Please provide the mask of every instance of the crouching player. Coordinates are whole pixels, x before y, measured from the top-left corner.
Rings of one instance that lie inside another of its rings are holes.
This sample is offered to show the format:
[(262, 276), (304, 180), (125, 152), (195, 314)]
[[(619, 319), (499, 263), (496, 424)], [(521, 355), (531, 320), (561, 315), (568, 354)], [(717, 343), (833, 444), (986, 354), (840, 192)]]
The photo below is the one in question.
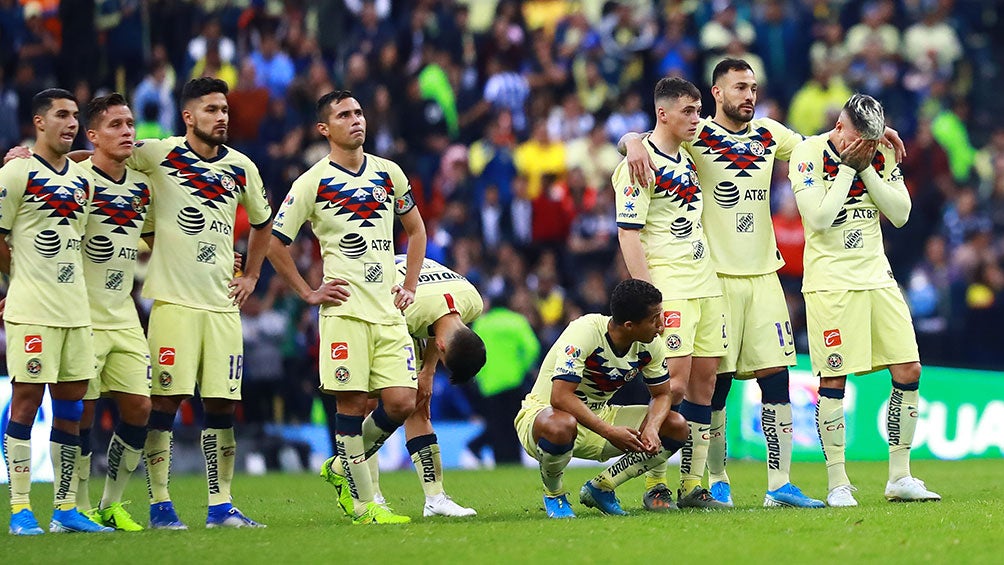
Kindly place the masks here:
[[(623, 456), (581, 488), (579, 501), (606, 514), (626, 515), (614, 493), (617, 486), (664, 462), (684, 445), (690, 429), (683, 417), (671, 410), (670, 376), (667, 372), (667, 347), (659, 335), (663, 327), (662, 293), (650, 283), (637, 279), (629, 279), (618, 284), (611, 296), (611, 316), (589, 314), (572, 321), (545, 357), (533, 389), (526, 397), (515, 420), (516, 428), (525, 451), (539, 462), (544, 491), (543, 499), (547, 515), (552, 518), (571, 518), (575, 515), (568, 502), (562, 479), (564, 469), (573, 456), (600, 461), (619, 455)], [(607, 404), (610, 398), (621, 386), (640, 375), (649, 387), (653, 399), (648, 406), (619, 406)]]
[(906, 223), (911, 207), (910, 197), (892, 152), (876, 143), (885, 129), (883, 108), (873, 97), (857, 94), (848, 99), (832, 131), (803, 140), (792, 152), (790, 178), (806, 233), (804, 288), (812, 372), (820, 378), (817, 425), (826, 461), (829, 486), (828, 506), (857, 506), (844, 465), (845, 434), (843, 400), (847, 374), (872, 372), (888, 367), (893, 379), (886, 417), (889, 451), (889, 477), (884, 496), (891, 501), (941, 500), (910, 473), (909, 456), (917, 421), (921, 365), (910, 313), (884, 253), (880, 213), (898, 228)]

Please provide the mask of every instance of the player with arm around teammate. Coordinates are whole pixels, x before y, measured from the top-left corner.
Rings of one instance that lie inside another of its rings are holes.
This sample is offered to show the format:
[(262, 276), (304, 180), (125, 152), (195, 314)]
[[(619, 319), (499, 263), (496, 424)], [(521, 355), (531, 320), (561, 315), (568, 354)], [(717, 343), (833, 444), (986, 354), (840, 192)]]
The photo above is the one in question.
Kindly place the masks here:
[[(525, 398), (514, 422), (524, 451), (539, 462), (545, 510), (550, 518), (572, 518), (576, 516), (569, 504), (562, 478), (564, 470), (573, 456), (600, 461), (622, 454), (617, 461), (583, 486), (580, 491), (580, 502), (610, 515), (626, 515), (613, 491), (617, 486), (655, 466), (662, 464), (685, 443), (689, 428), (681, 415), (671, 411), (672, 395), (666, 357), (666, 346), (659, 334), (663, 326), (662, 294), (654, 285), (640, 279), (629, 279), (618, 284), (612, 292), (610, 304), (612, 316), (588, 314), (571, 322), (546, 355), (532, 390)], [(609, 405), (609, 399), (624, 383), (642, 377), (653, 395), (649, 405), (625, 406)]]
[(893, 383), (886, 414), (889, 451), (889, 475), (884, 496), (891, 501), (941, 500), (939, 496), (910, 474), (909, 454), (917, 423), (921, 366), (911, 316), (885, 255), (879, 215), (883, 215), (897, 228), (907, 223), (912, 202), (892, 152), (876, 143), (885, 126), (882, 105), (871, 96), (856, 94), (847, 101), (832, 131), (806, 139), (794, 151), (789, 175), (806, 231), (805, 270), (803, 285), (813, 373), (820, 378), (817, 426), (826, 461), (829, 491), (826, 502), (831, 506), (857, 506), (845, 469), (844, 452), (846, 434), (843, 405), (847, 374), (869, 373), (888, 367)]

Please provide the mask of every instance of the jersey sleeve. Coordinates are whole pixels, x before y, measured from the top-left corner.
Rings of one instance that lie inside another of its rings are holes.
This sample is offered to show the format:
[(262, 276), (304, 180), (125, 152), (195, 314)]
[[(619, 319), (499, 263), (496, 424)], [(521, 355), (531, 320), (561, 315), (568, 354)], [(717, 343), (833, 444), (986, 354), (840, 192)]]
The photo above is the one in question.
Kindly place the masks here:
[(241, 198), (241, 203), (246, 209), (250, 223), (255, 229), (260, 229), (266, 226), (271, 218), (271, 209), (260, 173), (254, 163), (249, 160), (247, 165), (246, 186)]
[(394, 187), (394, 213), (399, 216), (407, 213), (417, 206), (416, 205), (410, 182), (403, 171), (398, 165), (391, 163), (388, 172)]
[(630, 181), (629, 167), (624, 159), (615, 170), (612, 176), (612, 184), (615, 191), (616, 215), (617, 226), (624, 229), (639, 230), (645, 226), (650, 200), (650, 192), (647, 187), (640, 187)]
[(860, 176), (877, 207), (890, 221), (895, 227), (901, 227), (908, 220), (912, 205), (910, 196), (905, 184), (899, 165), (895, 161), (892, 150), (880, 146), (879, 151), (883, 153), (884, 161), (882, 171), (878, 172), (872, 167), (867, 167)]
[(310, 219), (316, 194), (316, 186), (312, 190), (311, 182), (307, 178), (313, 176), (300, 177), (300, 178), (294, 183), (279, 209), (272, 224), (272, 233), (286, 245), (291, 244), (301, 226)]
[(643, 368), (642, 372), (645, 384), (649, 386), (656, 386), (664, 383), (670, 380), (671, 376), (668, 372), (668, 349), (663, 338), (659, 336), (647, 347), (648, 353), (652, 355), (652, 360)]
[(552, 380), (562, 380), (574, 383), (580, 383), (583, 377), (586, 359), (588, 355), (588, 337), (586, 324), (571, 324), (562, 333), (556, 342), (556, 347), (560, 347), (559, 354), (555, 356), (555, 363), (552, 374)]
[(165, 146), (168, 142), (166, 140), (150, 139), (138, 141), (135, 145), (132, 154), (126, 161), (126, 166), (142, 172), (149, 175), (160, 163), (164, 156), (164, 150)]
[(27, 181), (25, 174), (27, 159), (15, 159), (0, 168), (0, 233), (5, 234), (10, 233), (16, 219), (24, 193)]
[(823, 175), (822, 151), (818, 144), (806, 140), (798, 145), (792, 153), (791, 165), (789, 169), (789, 177), (803, 223), (806, 229), (816, 232), (830, 228), (839, 213), (854, 179), (855, 172), (850, 166), (839, 165), (839, 170), (829, 189), (825, 185)]
[(792, 153), (796, 146), (805, 139), (801, 134), (774, 120), (770, 119), (766, 119), (765, 121), (774, 138), (777, 145), (775, 152), (776, 159), (787, 161), (791, 161)]

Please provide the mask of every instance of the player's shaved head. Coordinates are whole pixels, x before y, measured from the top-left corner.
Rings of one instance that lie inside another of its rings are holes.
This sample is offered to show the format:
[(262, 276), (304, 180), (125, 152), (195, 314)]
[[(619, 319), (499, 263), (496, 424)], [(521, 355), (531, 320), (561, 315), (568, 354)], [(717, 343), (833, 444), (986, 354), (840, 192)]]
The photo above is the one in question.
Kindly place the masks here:
[(850, 123), (864, 140), (876, 140), (883, 137), (885, 130), (885, 122), (883, 106), (874, 98), (865, 94), (855, 94), (846, 103), (842, 111)]
[(640, 279), (629, 279), (619, 282), (611, 294), (610, 307), (613, 320), (617, 324), (623, 324), (627, 322), (640, 322), (649, 317), (654, 306), (661, 306), (663, 298), (661, 293), (655, 286), (648, 282)]
[(72, 101), (77, 104), (77, 98), (70, 92), (64, 89), (58, 88), (51, 88), (40, 91), (32, 97), (32, 108), (33, 116), (44, 116), (47, 111), (52, 107), (54, 100), (63, 99)]
[(322, 95), (318, 100), (316, 106), (317, 118), (318, 122), (325, 123), (327, 122), (332, 110), (332, 106), (348, 98), (352, 98), (353, 96), (350, 90), (335, 90)]
[(89, 129), (95, 129), (100, 125), (103, 118), (107, 113), (110, 108), (128, 105), (126, 99), (119, 93), (115, 92), (105, 96), (96, 97), (89, 102), (86, 109), (86, 113), (88, 122)]
[(456, 330), (448, 343), (444, 357), (444, 364), (450, 372), (450, 382), (455, 385), (466, 383), (476, 375), (486, 363), (486, 348), (482, 339), (470, 328), (463, 326)]
[(210, 77), (200, 77), (191, 80), (186, 83), (182, 89), (181, 98), (182, 107), (186, 105), (193, 100), (197, 100), (206, 95), (216, 93), (227, 95), (229, 91), (227, 84), (221, 79)]
[(657, 106), (660, 101), (674, 101), (681, 98), (685, 98), (699, 100), (701, 99), (700, 91), (695, 85), (683, 78), (682, 77), (665, 77), (659, 80), (654, 90), (654, 99)]

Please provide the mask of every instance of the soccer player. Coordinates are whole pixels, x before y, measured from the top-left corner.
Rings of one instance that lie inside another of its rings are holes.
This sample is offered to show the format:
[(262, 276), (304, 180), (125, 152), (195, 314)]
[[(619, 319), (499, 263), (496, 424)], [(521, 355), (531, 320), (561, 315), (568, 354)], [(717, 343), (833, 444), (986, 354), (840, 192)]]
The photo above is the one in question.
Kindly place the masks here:
[(4, 315), (7, 344), (7, 363), (13, 384), (10, 417), (4, 437), (4, 456), (10, 478), (11, 512), (9, 531), (15, 535), (37, 535), (43, 533), (30, 507), (31, 467), (31, 431), (47, 385), (52, 399), (53, 424), (49, 442), (54, 474), (54, 510), (50, 526), (50, 532), (109, 532), (113, 530), (92, 522), (75, 507), (75, 470), (80, 449), (79, 426), (83, 397), (94, 374), (94, 353), (81, 250), (92, 188), (87, 171), (66, 157), (79, 127), (77, 101), (69, 91), (52, 88), (37, 93), (32, 100), (33, 122), (37, 136), (32, 158), (13, 160), (0, 169), (0, 234), (0, 270), (11, 277)]
[[(728, 311), (730, 345), (721, 361), (711, 403), (710, 443), (707, 464), (710, 474), (710, 490), (715, 499), (732, 506), (731, 486), (726, 471), (725, 404), (733, 378), (756, 378), (762, 394), (761, 422), (766, 441), (768, 482), (764, 506), (824, 507), (821, 501), (806, 497), (790, 480), (793, 421), (790, 399), (788, 367), (796, 362), (791, 325), (784, 296), (776, 272), (784, 263), (777, 249), (770, 213), (770, 184), (775, 159), (787, 160), (802, 136), (772, 119), (754, 117), (757, 89), (756, 77), (746, 60), (726, 58), (716, 65), (712, 77), (712, 91), (716, 104), (715, 117), (701, 120), (695, 140), (683, 142), (693, 160), (701, 183), (714, 197), (705, 201), (702, 219), (713, 264), (719, 276)], [(637, 133), (624, 136), (632, 179), (647, 179), (655, 165)], [(886, 138), (902, 153), (902, 144), (895, 131), (888, 129)]]
[[(693, 138), (700, 120), (700, 93), (694, 85), (682, 78), (668, 77), (658, 81), (655, 91), (656, 128), (645, 141), (645, 148), (657, 166), (655, 181), (639, 185), (630, 179), (626, 159), (614, 170), (613, 181), (617, 205), (618, 238), (627, 268), (632, 277), (652, 282), (659, 288), (664, 299), (664, 339), (676, 396), (683, 399), (678, 410), (688, 423), (689, 436), (681, 455), (681, 479), (678, 501), (679, 507), (724, 508), (701, 484), (708, 452), (711, 400), (719, 358), (726, 353), (725, 301), (709, 255), (701, 222), (703, 203), (701, 187), (692, 160), (680, 144)], [(644, 504), (650, 510), (672, 509), (672, 494), (665, 485), (665, 470), (662, 466), (647, 480)]]
[[(322, 353), (318, 363), (322, 391), (336, 398), (335, 455), (323, 464), (321, 475), (337, 489), (339, 506), (357, 524), (397, 524), (411, 521), (375, 501), (371, 474), (367, 460), (415, 410), (417, 380), (415, 350), (401, 311), (413, 303), (425, 249), (426, 233), (406, 176), (397, 164), (363, 152), (367, 124), (359, 103), (348, 91), (338, 90), (323, 95), (317, 102), (317, 129), (328, 141), (331, 152), (295, 181), (276, 216), (268, 258), (293, 290), (309, 304), (320, 305), (319, 329)], [(298, 271), (287, 247), (307, 221), (320, 242), (325, 283), (313, 290)], [(403, 284), (394, 283), (393, 216), (398, 216), (408, 236), (406, 274)], [(375, 410), (366, 417), (367, 399), (371, 392), (381, 398)]]
[[(459, 517), (476, 515), (475, 509), (462, 507), (445, 494), (443, 483), (443, 470), (438, 441), (431, 423), (430, 401), (436, 367), (440, 359), (448, 370), (451, 384), (462, 384), (470, 381), (486, 363), (486, 350), (483, 340), (467, 326), (483, 312), (484, 302), (478, 290), (463, 276), (430, 259), (423, 259), (413, 304), (404, 311), (409, 334), (415, 341), (414, 350), (418, 359), (418, 391), (415, 411), (404, 422), (406, 446), (421, 480), (425, 495), (424, 516), (442, 515)], [(403, 285), (407, 277), (406, 256), (398, 254), (395, 258), (398, 285)]]
[[(186, 128), (186, 136), (138, 142), (126, 165), (149, 175), (156, 204), (146, 219), (142, 235), (151, 243), (152, 253), (142, 296), (153, 299), (148, 335), (152, 369), (152, 406), (144, 452), (151, 501), (150, 527), (166, 529), (186, 529), (175, 510), (168, 488), (174, 418), (182, 401), (192, 396), (198, 386), (206, 414), (201, 442), (206, 462), (208, 489), (207, 527), (260, 527), (232, 505), (230, 491), (236, 457), (234, 411), (241, 394), (243, 347), (239, 307), (254, 290), (268, 246), (271, 210), (258, 169), (248, 157), (226, 146), (229, 119), (226, 84), (218, 79), (204, 77), (191, 80), (181, 90), (182, 115)], [(248, 240), (248, 254), (243, 274), (233, 276), (233, 232), (237, 205), (245, 206), (252, 228)]]
[(888, 367), (892, 377), (892, 389), (886, 414), (889, 450), (889, 476), (884, 495), (890, 501), (941, 500), (939, 495), (927, 489), (922, 481), (910, 475), (909, 454), (917, 422), (921, 365), (910, 313), (884, 252), (879, 215), (884, 215), (896, 228), (906, 224), (912, 203), (892, 151), (876, 144), (885, 127), (883, 107), (871, 96), (856, 94), (847, 101), (832, 131), (806, 139), (795, 148), (789, 175), (806, 232), (805, 269), (802, 291), (805, 298), (812, 370), (820, 379), (817, 425), (826, 460), (829, 491), (826, 502), (831, 506), (857, 506), (844, 464), (845, 428), (843, 401), (847, 374), (872, 372)]
[[(81, 455), (77, 464), (77, 506), (96, 522), (123, 531), (138, 531), (143, 529), (123, 507), (122, 496), (129, 479), (142, 457), (151, 407), (149, 349), (131, 296), (141, 230), (150, 205), (150, 179), (144, 174), (126, 167), (125, 162), (132, 155), (135, 139), (134, 117), (124, 98), (118, 92), (93, 99), (87, 106), (87, 137), (94, 147), (94, 154), (81, 164), (89, 171), (94, 191), (85, 232), (83, 269), (91, 312), (97, 376), (91, 380), (85, 397), (80, 431)], [(110, 393), (116, 403), (120, 419), (111, 438), (107, 454), (108, 467), (103, 494), (98, 507), (92, 510), (88, 490), (91, 462), (90, 433), (96, 402), (101, 393)]]
[[(665, 341), (658, 335), (663, 327), (663, 295), (654, 285), (640, 279), (629, 279), (619, 283), (612, 292), (610, 303), (612, 316), (588, 314), (571, 322), (548, 352), (532, 389), (525, 398), (514, 422), (524, 451), (539, 462), (545, 510), (550, 518), (572, 518), (576, 516), (569, 504), (562, 479), (564, 470), (573, 456), (600, 461), (619, 455), (624, 455), (580, 489), (580, 502), (610, 515), (626, 515), (614, 491), (617, 486), (657, 465), (662, 464), (683, 445), (688, 433), (687, 424), (681, 415), (671, 410), (672, 396)], [(641, 375), (653, 396), (649, 405), (624, 406), (610, 405), (608, 400), (621, 387)]]

